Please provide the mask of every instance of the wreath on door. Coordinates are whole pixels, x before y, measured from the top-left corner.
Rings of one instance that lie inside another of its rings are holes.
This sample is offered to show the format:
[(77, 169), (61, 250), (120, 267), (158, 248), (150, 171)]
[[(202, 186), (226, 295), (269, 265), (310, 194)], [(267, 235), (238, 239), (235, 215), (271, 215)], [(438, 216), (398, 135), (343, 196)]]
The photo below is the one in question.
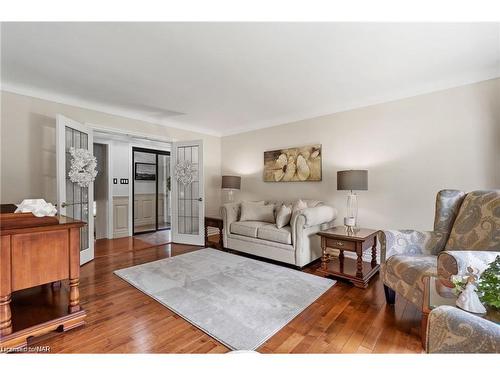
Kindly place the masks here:
[(71, 156), (70, 166), (70, 170), (68, 174), (70, 181), (77, 184), (81, 187), (88, 187), (95, 179), (97, 175), (97, 163), (96, 159), (89, 150), (78, 148), (71, 147), (69, 151)]
[(183, 185), (189, 185), (193, 182), (196, 172), (196, 170), (193, 164), (189, 161), (180, 161), (175, 167), (174, 175), (175, 175), (176, 180), (180, 182)]

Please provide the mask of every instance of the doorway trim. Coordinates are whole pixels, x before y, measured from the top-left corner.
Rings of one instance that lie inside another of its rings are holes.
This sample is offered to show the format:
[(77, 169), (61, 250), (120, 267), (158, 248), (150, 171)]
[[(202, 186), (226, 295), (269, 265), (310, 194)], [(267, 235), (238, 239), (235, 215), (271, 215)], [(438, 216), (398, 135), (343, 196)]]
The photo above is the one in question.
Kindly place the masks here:
[(113, 176), (112, 150), (113, 148), (112, 141), (108, 139), (103, 138), (99, 135), (94, 137), (94, 143), (107, 145), (107, 166), (106, 164), (108, 181), (107, 198), (107, 209), (108, 213), (107, 218), (107, 233), (106, 235), (108, 239), (113, 239), (113, 182), (112, 184)]
[[(109, 193), (110, 198), (108, 203), (110, 206), (111, 214), (108, 218), (111, 220), (109, 228), (111, 228), (110, 239), (114, 238), (114, 234), (113, 230), (114, 224), (113, 200), (114, 196), (112, 179), (114, 178), (114, 172), (112, 166), (114, 141), (127, 143), (129, 148), (128, 157), (128, 163), (132, 165), (132, 147), (141, 147), (146, 148), (151, 147), (160, 150), (171, 151), (172, 145), (176, 139), (152, 134), (126, 130), (113, 127), (105, 126), (93, 123), (86, 123), (87, 126), (91, 127), (96, 137), (99, 139), (99, 143), (106, 143), (110, 145), (109, 150), (110, 162), (109, 179), (110, 177), (109, 185), (111, 189)], [(128, 189), (128, 236), (133, 236), (133, 217), (132, 206), (133, 202), (132, 187), (129, 182)], [(133, 176), (131, 173), (132, 168), (128, 168), (127, 178), (132, 181)]]

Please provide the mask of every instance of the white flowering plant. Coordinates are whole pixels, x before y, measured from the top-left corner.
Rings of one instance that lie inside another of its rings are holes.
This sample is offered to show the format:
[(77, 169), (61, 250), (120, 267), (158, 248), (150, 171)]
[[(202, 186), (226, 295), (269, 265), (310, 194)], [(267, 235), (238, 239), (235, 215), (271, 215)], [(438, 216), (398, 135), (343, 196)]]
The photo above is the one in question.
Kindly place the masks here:
[(467, 280), (468, 276), (464, 275), (453, 275), (450, 281), (453, 283), (454, 287), (452, 291), (457, 296), (465, 290), (465, 287), (467, 283)]
[(81, 187), (88, 187), (95, 179), (97, 175), (97, 163), (96, 159), (89, 150), (79, 148), (75, 148), (71, 147), (69, 151), (71, 156), (71, 163), (70, 170), (68, 175), (71, 181), (77, 184)]

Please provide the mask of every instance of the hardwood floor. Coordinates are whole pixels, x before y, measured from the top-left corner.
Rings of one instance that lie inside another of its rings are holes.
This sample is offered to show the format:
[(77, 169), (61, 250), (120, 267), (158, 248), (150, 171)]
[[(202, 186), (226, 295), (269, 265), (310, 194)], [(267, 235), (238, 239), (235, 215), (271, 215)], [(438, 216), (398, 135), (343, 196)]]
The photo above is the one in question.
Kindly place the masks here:
[(140, 234), (133, 237), (140, 239), (153, 245), (161, 245), (166, 244), (171, 242), (171, 230), (160, 230), (162, 231), (157, 231), (152, 233), (142, 234)]
[[(199, 249), (195, 247), (177, 244), (148, 247), (145, 241), (129, 238), (98, 242), (96, 252), (100, 256), (81, 268), (80, 291), (81, 303), (87, 313), (87, 326), (63, 333), (52, 333), (42, 338), (30, 339), (30, 345), (49, 345), (52, 353), (223, 353), (229, 351), (226, 347), (152, 299), (113, 274), (114, 270), (173, 256)], [(394, 308), (385, 304), (382, 285), (377, 275), (366, 290), (355, 288), (350, 284), (340, 281), (257, 350), (263, 353), (416, 353), (422, 352), (419, 332), (420, 314), (416, 308), (399, 297)], [(32, 295), (40, 294), (47, 305), (46, 301), (65, 306), (65, 295), (68, 285), (64, 283), (60, 290), (53, 291), (49, 288), (31, 291)], [(14, 296), (14, 304), (19, 304), (23, 296)], [(305, 272), (314, 273), (317, 265), (307, 268)], [(17, 324), (21, 325), (24, 314), (20, 313)]]

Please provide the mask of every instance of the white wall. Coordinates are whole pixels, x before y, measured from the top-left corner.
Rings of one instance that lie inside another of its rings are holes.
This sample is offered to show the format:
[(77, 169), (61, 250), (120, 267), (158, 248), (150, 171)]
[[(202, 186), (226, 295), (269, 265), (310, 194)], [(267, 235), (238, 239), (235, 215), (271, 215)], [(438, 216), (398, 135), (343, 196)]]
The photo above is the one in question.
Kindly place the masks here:
[[(113, 196), (129, 196), (129, 185), (125, 184), (120, 184), (120, 178), (129, 178), (130, 172), (130, 151), (131, 147), (129, 142), (112, 141), (111, 145), (112, 153), (113, 160), (112, 161), (113, 174), (112, 178), (118, 178), (118, 183), (113, 185)], [(129, 180), (129, 184), (133, 183)]]
[[(403, 228), (432, 229), (435, 193), (442, 188), (454, 188), (468, 191), (476, 189), (500, 188), (500, 78), (439, 92), (372, 106), (222, 138), (222, 169), (224, 174), (242, 175), (242, 190), (238, 193), (237, 199), (272, 199), (293, 200), (299, 198), (321, 199), (331, 203), (339, 209), (339, 225), (345, 213), (346, 192), (336, 190), (336, 171), (346, 169), (369, 169), (369, 191), (359, 193), (359, 221), (361, 226), (377, 228)], [(320, 182), (264, 183), (262, 177), (263, 151), (318, 143), (323, 145), (323, 178)]]
[[(58, 113), (80, 122), (85, 122), (125, 132), (129, 131), (149, 134), (152, 138), (156, 136), (169, 138), (174, 141), (202, 139), (204, 144), (206, 214), (217, 214), (220, 206), (220, 166), (221, 138), (122, 117), (36, 98), (1, 91), (1, 176), (0, 203), (17, 203), (26, 198), (43, 198), (51, 202), (56, 202), (55, 118)], [(121, 174), (125, 177), (129, 175), (128, 167), (120, 164), (114, 168), (114, 176), (119, 178)], [(114, 195), (128, 195), (128, 185), (114, 185)], [(125, 147), (118, 146), (113, 149), (113, 159), (118, 160), (124, 155)]]

